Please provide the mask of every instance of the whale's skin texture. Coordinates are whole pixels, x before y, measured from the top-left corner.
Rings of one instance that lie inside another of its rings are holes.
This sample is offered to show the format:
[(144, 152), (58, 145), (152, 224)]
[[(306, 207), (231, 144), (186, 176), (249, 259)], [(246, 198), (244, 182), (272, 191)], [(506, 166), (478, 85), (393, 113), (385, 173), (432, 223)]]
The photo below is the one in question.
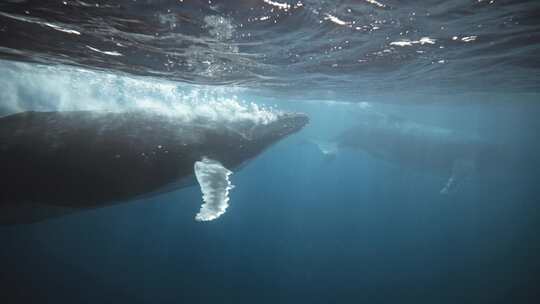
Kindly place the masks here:
[(503, 171), (505, 167), (515, 167), (516, 162), (504, 152), (504, 145), (484, 141), (477, 137), (452, 130), (424, 124), (378, 113), (363, 116), (360, 122), (341, 133), (335, 140), (338, 150), (347, 149), (362, 150), (375, 158), (407, 168), (434, 173), (448, 178), (448, 184), (440, 191), (445, 193), (456, 186), (459, 181), (481, 173), (494, 174)]
[(337, 138), (339, 149), (349, 148), (362, 150), (377, 158), (408, 167), (421, 169), (446, 170), (450, 167), (455, 159), (473, 157), (478, 147), (472, 140), (460, 138), (450, 131), (445, 129), (433, 128), (405, 121), (386, 120), (375, 124), (362, 123), (348, 129)]
[[(219, 161), (224, 166), (231, 169), (258, 155), (266, 148), (288, 135), (301, 129), (309, 120), (304, 114), (281, 114), (275, 121), (265, 124), (230, 127), (226, 124), (219, 124), (208, 122), (187, 122), (151, 112), (128, 112), (120, 113), (81, 111), (67, 112), (23, 112), (0, 118), (0, 202), (1, 210), (17, 209), (15, 219), (6, 222), (25, 222), (24, 214), (38, 205), (53, 210), (64, 208), (68, 210), (106, 206), (164, 190), (171, 191), (184, 185), (180, 181), (193, 176), (195, 163), (205, 157)], [(58, 212), (41, 212), (54, 214)]]

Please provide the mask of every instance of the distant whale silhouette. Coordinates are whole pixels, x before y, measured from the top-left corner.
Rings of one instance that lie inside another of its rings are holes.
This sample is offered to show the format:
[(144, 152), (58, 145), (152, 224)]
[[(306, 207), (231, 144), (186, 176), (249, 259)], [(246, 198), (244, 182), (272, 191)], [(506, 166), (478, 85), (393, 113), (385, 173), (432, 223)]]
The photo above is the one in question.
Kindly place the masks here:
[(373, 111), (367, 111), (360, 118), (356, 125), (344, 131), (331, 142), (316, 142), (323, 154), (329, 159), (333, 159), (338, 152), (343, 149), (353, 149), (365, 151), (373, 157), (408, 168), (432, 172), (448, 177), (446, 184), (440, 190), (440, 194), (446, 194), (454, 190), (460, 182), (478, 172), (492, 172), (507, 165), (511, 166), (511, 160), (504, 150), (502, 145), (484, 141), (479, 138), (462, 134), (453, 130), (428, 125)]
[(186, 122), (169, 116), (146, 112), (126, 112), (122, 113), (79, 111), (69, 112), (24, 112), (0, 118), (0, 213), (0, 222), (5, 224), (32, 222), (87, 208), (96, 208), (132, 199), (138, 197), (176, 189), (186, 185), (182, 181), (194, 174), (202, 190), (204, 203), (195, 218), (200, 221), (212, 220), (224, 213), (228, 205), (228, 194), (232, 186), (229, 180), (230, 170), (261, 153), (267, 147), (288, 135), (300, 130), (309, 121), (305, 114), (279, 114), (276, 119), (268, 123), (231, 126), (226, 123), (211, 123), (203, 121)]

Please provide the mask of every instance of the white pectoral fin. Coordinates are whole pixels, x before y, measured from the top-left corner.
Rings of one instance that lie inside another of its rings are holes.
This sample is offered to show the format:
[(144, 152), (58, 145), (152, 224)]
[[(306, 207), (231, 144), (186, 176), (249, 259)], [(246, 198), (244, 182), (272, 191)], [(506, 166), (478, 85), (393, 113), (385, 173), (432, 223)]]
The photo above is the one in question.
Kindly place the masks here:
[(322, 154), (327, 155), (335, 155), (338, 151), (337, 143), (333, 142), (321, 141), (315, 141), (315, 143), (319, 149)]
[(226, 210), (228, 206), (229, 196), (229, 191), (234, 187), (230, 182), (229, 177), (233, 172), (224, 167), (220, 162), (205, 157), (200, 161), (195, 162), (194, 169), (196, 178), (200, 186), (204, 202), (201, 207), (199, 213), (194, 217), (198, 221), (210, 221), (215, 219), (222, 215)]
[(321, 141), (312, 141), (318, 148), (320, 152), (321, 152), (323, 156), (325, 161), (328, 162), (332, 161), (336, 158), (338, 150), (338, 148), (337, 143), (333, 142)]
[(445, 195), (450, 193), (456, 183), (455, 182), (455, 177), (452, 175), (447, 181), (443, 188), (440, 190), (440, 194), (441, 194)]
[(451, 175), (447, 181), (444, 187), (440, 190), (440, 194), (447, 194), (452, 193), (460, 182), (470, 177), (475, 169), (475, 164), (472, 160), (464, 159), (456, 159), (453, 164)]

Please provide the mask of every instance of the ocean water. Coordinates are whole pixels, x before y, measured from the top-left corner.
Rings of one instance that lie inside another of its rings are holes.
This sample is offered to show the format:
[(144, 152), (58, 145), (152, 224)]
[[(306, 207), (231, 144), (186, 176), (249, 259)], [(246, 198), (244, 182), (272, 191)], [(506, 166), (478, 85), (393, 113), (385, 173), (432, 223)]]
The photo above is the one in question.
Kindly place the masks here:
[[(540, 187), (540, 119), (540, 4), (536, 1), (378, 1), (271, 1), (261, 0), (225, 1), (34, 1), (14, 0), (0, 3), (0, 117), (27, 111), (131, 111), (158, 112), (191, 123), (202, 120), (218, 126), (265, 125), (283, 111), (307, 113), (311, 122), (300, 131), (277, 142), (244, 165), (232, 169), (229, 208), (214, 221), (199, 222), (194, 219), (204, 199), (196, 183), (173, 191), (30, 223), (0, 226), (0, 302), (7, 303), (538, 303), (540, 296)], [(437, 167), (439, 158), (447, 166)]]

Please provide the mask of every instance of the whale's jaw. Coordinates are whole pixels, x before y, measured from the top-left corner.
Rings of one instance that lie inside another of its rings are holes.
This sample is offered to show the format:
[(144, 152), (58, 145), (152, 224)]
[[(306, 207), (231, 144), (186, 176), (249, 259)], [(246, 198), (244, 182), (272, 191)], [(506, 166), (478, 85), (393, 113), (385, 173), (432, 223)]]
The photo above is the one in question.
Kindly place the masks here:
[(269, 142), (278, 140), (282, 138), (297, 132), (301, 130), (305, 126), (309, 123), (309, 118), (306, 114), (300, 113), (286, 113), (280, 115), (276, 120), (266, 125), (257, 126), (257, 127), (253, 132), (253, 138), (260, 140), (262, 139)]

